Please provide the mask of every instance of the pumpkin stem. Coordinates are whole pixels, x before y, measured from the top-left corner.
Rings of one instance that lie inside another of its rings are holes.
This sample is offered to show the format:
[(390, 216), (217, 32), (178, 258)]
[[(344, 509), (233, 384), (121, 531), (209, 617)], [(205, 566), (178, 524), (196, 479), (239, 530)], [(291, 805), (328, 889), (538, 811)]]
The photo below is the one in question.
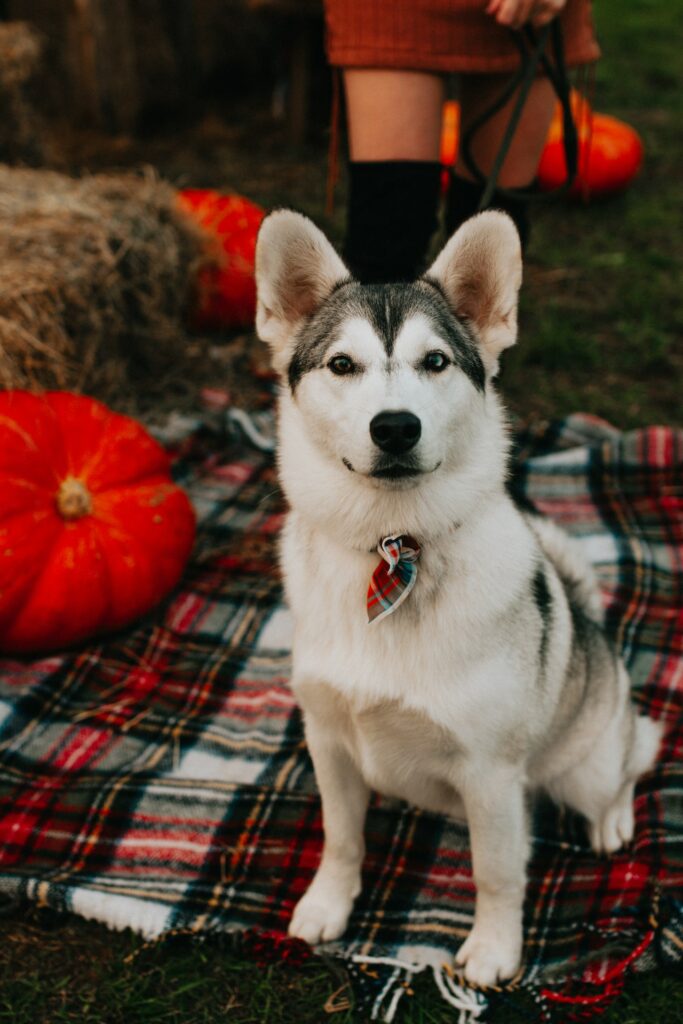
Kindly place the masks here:
[(90, 493), (83, 481), (73, 477), (68, 477), (62, 481), (56, 496), (56, 502), (59, 513), (65, 520), (72, 520), (80, 518), (91, 513), (92, 509), (92, 501)]

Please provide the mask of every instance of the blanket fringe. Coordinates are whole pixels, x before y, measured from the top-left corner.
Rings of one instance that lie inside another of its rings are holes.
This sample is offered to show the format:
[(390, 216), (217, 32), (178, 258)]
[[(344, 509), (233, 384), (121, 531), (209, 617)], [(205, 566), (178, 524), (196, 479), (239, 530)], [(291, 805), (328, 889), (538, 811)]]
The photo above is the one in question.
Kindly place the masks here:
[[(422, 962), (390, 956), (374, 956), (336, 950), (320, 954), (329, 967), (336, 961), (349, 972), (350, 991), (345, 983), (330, 997), (328, 1013), (345, 1009), (349, 1001), (364, 1017), (393, 1024), (402, 998), (412, 996), (414, 977), (430, 970), (442, 1000), (456, 1012), (453, 1018), (459, 1024), (482, 1024), (482, 1016), (500, 1004), (520, 1007), (518, 996), (530, 998), (536, 1005), (536, 1013), (526, 1004), (527, 1015), (543, 1024), (565, 1021), (583, 1022), (602, 1014), (621, 992), (630, 972), (660, 963), (662, 936), (671, 936), (671, 959), (662, 956), (662, 962), (678, 963), (679, 935), (683, 934), (683, 904), (667, 900), (663, 923), (660, 919), (660, 891), (656, 889), (647, 931), (634, 930), (632, 948), (618, 960), (598, 961), (579, 967), (575, 973), (550, 985), (541, 981), (516, 982), (480, 991), (461, 983), (450, 964), (436, 957)], [(76, 911), (80, 916), (103, 922), (117, 929), (130, 927), (148, 940), (125, 958), (130, 965), (150, 951), (174, 940), (204, 942), (211, 939), (229, 943), (232, 950), (261, 966), (284, 962), (296, 968), (317, 954), (304, 941), (287, 936), (284, 931), (236, 928), (225, 931), (220, 922), (191, 917), (174, 928), (164, 928), (168, 907), (140, 902), (140, 914), (130, 917), (136, 902), (121, 896), (83, 890), (68, 894), (34, 881), (13, 895), (62, 911)]]
[[(405, 994), (412, 995), (411, 982), (414, 976), (431, 968), (436, 985), (444, 1001), (455, 1009), (459, 1011), (458, 1024), (475, 1024), (488, 1005), (487, 1001), (481, 992), (460, 985), (452, 975), (452, 970), (448, 964), (412, 963), (390, 957), (369, 956), (357, 954), (350, 957), (351, 962), (359, 966), (361, 971), (367, 972), (369, 968), (390, 968), (391, 973), (372, 1001), (370, 1017), (374, 1020), (381, 1020), (388, 1024), (392, 1024), (401, 999)], [(377, 977), (376, 973), (372, 972), (373, 977)]]
[(234, 406), (225, 412), (227, 428), (241, 432), (250, 444), (263, 452), (271, 452), (275, 450), (275, 422), (273, 414), (270, 410), (263, 412), (252, 412), (248, 413), (244, 410)]
[(484, 996), (479, 992), (473, 989), (463, 987), (455, 981), (446, 965), (439, 967), (433, 967), (433, 975), (437, 986), (444, 1001), (459, 1011), (458, 1024), (472, 1024), (479, 1019), (482, 1012), (486, 1009), (488, 1004)]

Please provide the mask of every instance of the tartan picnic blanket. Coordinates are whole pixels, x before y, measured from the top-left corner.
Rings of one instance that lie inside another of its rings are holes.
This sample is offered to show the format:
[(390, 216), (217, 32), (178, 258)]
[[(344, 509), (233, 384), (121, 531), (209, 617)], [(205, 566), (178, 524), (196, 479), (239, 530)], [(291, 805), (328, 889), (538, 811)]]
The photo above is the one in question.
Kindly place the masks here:
[[(291, 624), (275, 562), (275, 547), (284, 509), (272, 457), (272, 412), (266, 409), (259, 421), (235, 410), (227, 419), (174, 418), (160, 434), (173, 454), (176, 479), (188, 489), (200, 522), (196, 548), (181, 585), (166, 603), (136, 627), (78, 650), (30, 661), (0, 657), (0, 895), (72, 912), (152, 937), (178, 929), (254, 936), (284, 957), (294, 941), (283, 938), (294, 904), (306, 889), (319, 860), (322, 838), (319, 802), (297, 707), (288, 688)], [(326, 948), (348, 964), (360, 1008), (374, 1018), (391, 1020), (416, 971), (431, 970), (442, 995), (467, 1022), (480, 1019), (488, 1004), (522, 993), (535, 999), (538, 1019), (558, 1020), (600, 1012), (618, 992), (627, 971), (683, 961), (683, 434), (661, 426), (622, 434), (595, 418), (576, 415), (558, 424), (530, 430), (519, 436), (512, 485), (518, 499), (553, 517), (574, 535), (596, 568), (608, 609), (608, 624), (630, 667), (635, 701), (668, 727), (658, 766), (637, 785), (636, 836), (631, 848), (605, 859), (591, 853), (581, 819), (540, 799), (533, 812), (523, 972), (499, 991), (478, 992), (461, 985), (449, 966), (473, 919), (474, 895), (466, 828), (456, 822), (395, 802), (374, 798), (368, 814), (363, 888), (345, 936)]]

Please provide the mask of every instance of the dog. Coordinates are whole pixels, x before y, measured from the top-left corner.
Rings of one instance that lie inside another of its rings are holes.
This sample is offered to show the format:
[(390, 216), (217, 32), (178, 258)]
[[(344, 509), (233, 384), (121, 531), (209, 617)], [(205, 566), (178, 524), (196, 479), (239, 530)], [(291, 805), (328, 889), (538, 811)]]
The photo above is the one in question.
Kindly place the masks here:
[(487, 986), (516, 975), (522, 956), (522, 916), (529, 842), (527, 799), (537, 789), (585, 815), (593, 850), (608, 854), (632, 839), (634, 781), (655, 762), (661, 728), (634, 711), (624, 665), (603, 630), (601, 603), (594, 577), (567, 535), (549, 521), (519, 509), (507, 493), (508, 427), (494, 383), (501, 352), (515, 342), (522, 263), (518, 234), (507, 215), (489, 210), (469, 220), (452, 236), (426, 274), (411, 284), (362, 285), (355, 281), (327, 239), (308, 218), (280, 209), (265, 217), (256, 245), (257, 333), (268, 346), (280, 381), (278, 409), (278, 472), (290, 507), (281, 539), (281, 566), (294, 622), (292, 688), (303, 713), (306, 737), (322, 801), (324, 845), (319, 869), (292, 916), (289, 932), (313, 945), (341, 937), (360, 888), (364, 822), (370, 789), (468, 822), (476, 896), (474, 923), (454, 961), (467, 982)]

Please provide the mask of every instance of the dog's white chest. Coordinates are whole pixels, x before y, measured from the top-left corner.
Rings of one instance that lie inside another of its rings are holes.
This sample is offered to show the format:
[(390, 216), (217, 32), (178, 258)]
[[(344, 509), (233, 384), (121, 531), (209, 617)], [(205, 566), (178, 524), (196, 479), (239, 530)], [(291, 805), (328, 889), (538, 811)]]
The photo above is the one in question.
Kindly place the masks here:
[(403, 707), (398, 701), (385, 700), (367, 703), (345, 696), (326, 683), (304, 681), (296, 685), (296, 696), (304, 711), (314, 715), (318, 726), (328, 730), (334, 735), (335, 741), (344, 745), (369, 786), (386, 796), (397, 797), (426, 809), (455, 816), (461, 813), (456, 784), (461, 747), (455, 735), (435, 722), (426, 714)]
[[(483, 712), (493, 724), (498, 717), (516, 722), (519, 697), (512, 682), (502, 689), (500, 679), (510, 679), (509, 654), (490, 629), (491, 608), (490, 591), (495, 586), (497, 600), (507, 600), (502, 583), (451, 558), (450, 562), (421, 553), (416, 586), (406, 599), (388, 618), (368, 624), (366, 599), (369, 582), (380, 555), (337, 547), (326, 539), (315, 539), (291, 516), (283, 538), (283, 566), (295, 623), (293, 677), (297, 680), (311, 680), (326, 683), (344, 697), (368, 708), (386, 701), (417, 712), (446, 729), (459, 742), (470, 733)], [(515, 587), (515, 573), (508, 575), (507, 586)]]

